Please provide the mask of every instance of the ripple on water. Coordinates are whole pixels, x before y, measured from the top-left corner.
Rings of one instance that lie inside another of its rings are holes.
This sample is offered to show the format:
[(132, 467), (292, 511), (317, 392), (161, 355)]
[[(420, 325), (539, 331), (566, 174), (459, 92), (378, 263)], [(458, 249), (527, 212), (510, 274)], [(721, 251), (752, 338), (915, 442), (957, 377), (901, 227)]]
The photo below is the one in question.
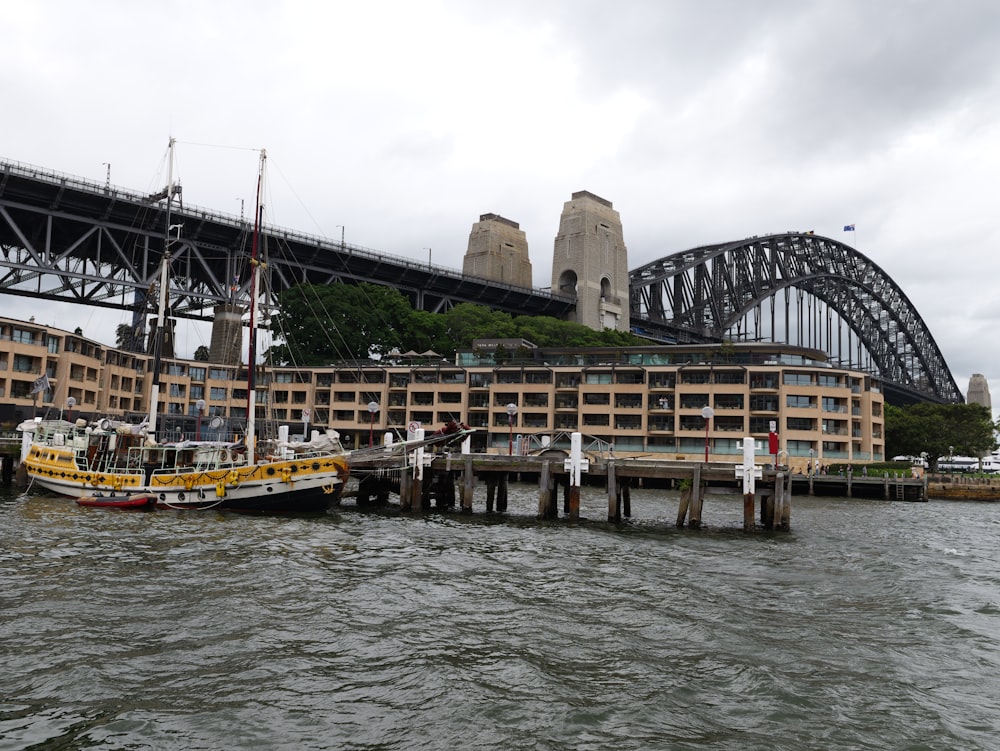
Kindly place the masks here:
[(633, 489), (633, 518), (620, 525), (606, 525), (606, 497), (588, 490), (581, 505), (590, 522), (536, 521), (534, 488), (515, 486), (507, 516), (338, 512), (319, 517), (263, 518), (181, 513), (119, 514), (80, 509), (65, 501), (40, 497), (0, 499), (0, 640), (5, 662), (0, 681), (0, 748), (186, 749), (249, 748), (451, 749), (456, 748), (616, 749), (991, 748), (1000, 727), (1000, 632), (995, 520), (990, 506), (906, 504), (812, 498), (794, 499), (791, 533), (743, 535), (741, 498), (708, 498), (702, 531), (675, 529), (676, 495)]

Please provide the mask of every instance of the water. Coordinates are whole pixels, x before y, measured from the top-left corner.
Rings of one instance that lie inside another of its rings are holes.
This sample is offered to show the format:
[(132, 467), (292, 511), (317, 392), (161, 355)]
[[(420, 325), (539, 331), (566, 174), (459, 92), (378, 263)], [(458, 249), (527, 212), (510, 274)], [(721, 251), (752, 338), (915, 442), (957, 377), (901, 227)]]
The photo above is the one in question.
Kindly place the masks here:
[(1000, 747), (1000, 580), (996, 563), (1000, 518), (998, 506), (939, 502), (910, 504), (799, 497), (793, 500), (792, 533), (743, 535), (741, 497), (707, 498), (704, 531), (675, 530), (676, 494), (635, 490), (631, 522), (609, 526), (603, 494), (585, 490), (581, 512), (592, 521), (537, 522), (534, 488), (515, 485), (507, 517), (476, 515), (365, 513), (349, 507), (322, 517), (262, 518), (206, 513), (107, 511), (42, 496), (0, 497), (0, 751), (11, 749), (711, 749), (994, 749)]

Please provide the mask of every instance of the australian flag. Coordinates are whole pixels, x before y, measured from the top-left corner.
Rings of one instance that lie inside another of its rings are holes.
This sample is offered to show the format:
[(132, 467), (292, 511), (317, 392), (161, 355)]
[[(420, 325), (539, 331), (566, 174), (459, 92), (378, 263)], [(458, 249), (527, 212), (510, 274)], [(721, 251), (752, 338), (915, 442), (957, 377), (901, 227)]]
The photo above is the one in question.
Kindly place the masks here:
[(851, 232), (855, 231), (855, 224), (848, 224), (850, 225), (845, 225), (843, 231), (847, 232)]

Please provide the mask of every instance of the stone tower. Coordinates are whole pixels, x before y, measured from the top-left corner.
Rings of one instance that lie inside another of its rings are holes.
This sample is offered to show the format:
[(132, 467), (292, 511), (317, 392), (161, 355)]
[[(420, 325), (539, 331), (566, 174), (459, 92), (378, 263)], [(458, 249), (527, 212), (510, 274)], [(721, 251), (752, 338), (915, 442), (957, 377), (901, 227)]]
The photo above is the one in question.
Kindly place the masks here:
[(992, 412), (991, 399), (987, 380), (984, 375), (976, 373), (972, 375), (970, 379), (967, 393), (966, 402), (970, 404), (978, 404), (984, 406)]
[(517, 223), (496, 214), (481, 214), (479, 222), (473, 225), (463, 263), (463, 274), (522, 287), (532, 287), (532, 269), (529, 257), (526, 236)]
[(572, 319), (595, 330), (612, 329), (626, 332), (630, 329), (629, 308), (629, 281), (627, 251), (624, 243), (621, 220), (612, 203), (587, 191), (572, 193), (572, 199), (564, 204), (559, 231), (555, 239), (552, 270), (552, 291), (577, 297), (576, 313)]

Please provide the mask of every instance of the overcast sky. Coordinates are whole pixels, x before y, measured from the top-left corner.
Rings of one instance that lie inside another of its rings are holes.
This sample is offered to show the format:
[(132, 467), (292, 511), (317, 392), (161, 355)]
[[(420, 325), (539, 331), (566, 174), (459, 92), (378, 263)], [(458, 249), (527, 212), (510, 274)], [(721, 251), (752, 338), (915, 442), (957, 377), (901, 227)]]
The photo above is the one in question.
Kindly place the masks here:
[[(515, 220), (527, 234), (536, 286), (549, 286), (553, 244), (563, 203), (579, 189), (611, 200), (621, 215), (631, 268), (698, 245), (787, 230), (811, 230), (855, 246), (897, 282), (923, 317), (964, 393), (971, 373), (982, 372), (1000, 393), (1000, 250), (996, 183), (1000, 170), (1000, 7), (998, 0), (621, 0), (424, 0), (328, 2), (73, 2), (0, 0), (1, 157), (102, 181), (136, 190), (161, 189), (167, 139), (174, 136), (186, 203), (235, 214), (252, 203), (258, 148), (268, 149), (270, 219), (280, 226), (339, 239), (398, 255), (460, 269), (472, 224), (487, 211)], [(44, 321), (70, 330), (85, 319), (85, 334), (108, 342), (123, 314), (83, 310)], [(0, 294), (0, 314), (24, 318), (25, 300)], [(208, 335), (196, 332), (179, 344), (189, 355)]]

